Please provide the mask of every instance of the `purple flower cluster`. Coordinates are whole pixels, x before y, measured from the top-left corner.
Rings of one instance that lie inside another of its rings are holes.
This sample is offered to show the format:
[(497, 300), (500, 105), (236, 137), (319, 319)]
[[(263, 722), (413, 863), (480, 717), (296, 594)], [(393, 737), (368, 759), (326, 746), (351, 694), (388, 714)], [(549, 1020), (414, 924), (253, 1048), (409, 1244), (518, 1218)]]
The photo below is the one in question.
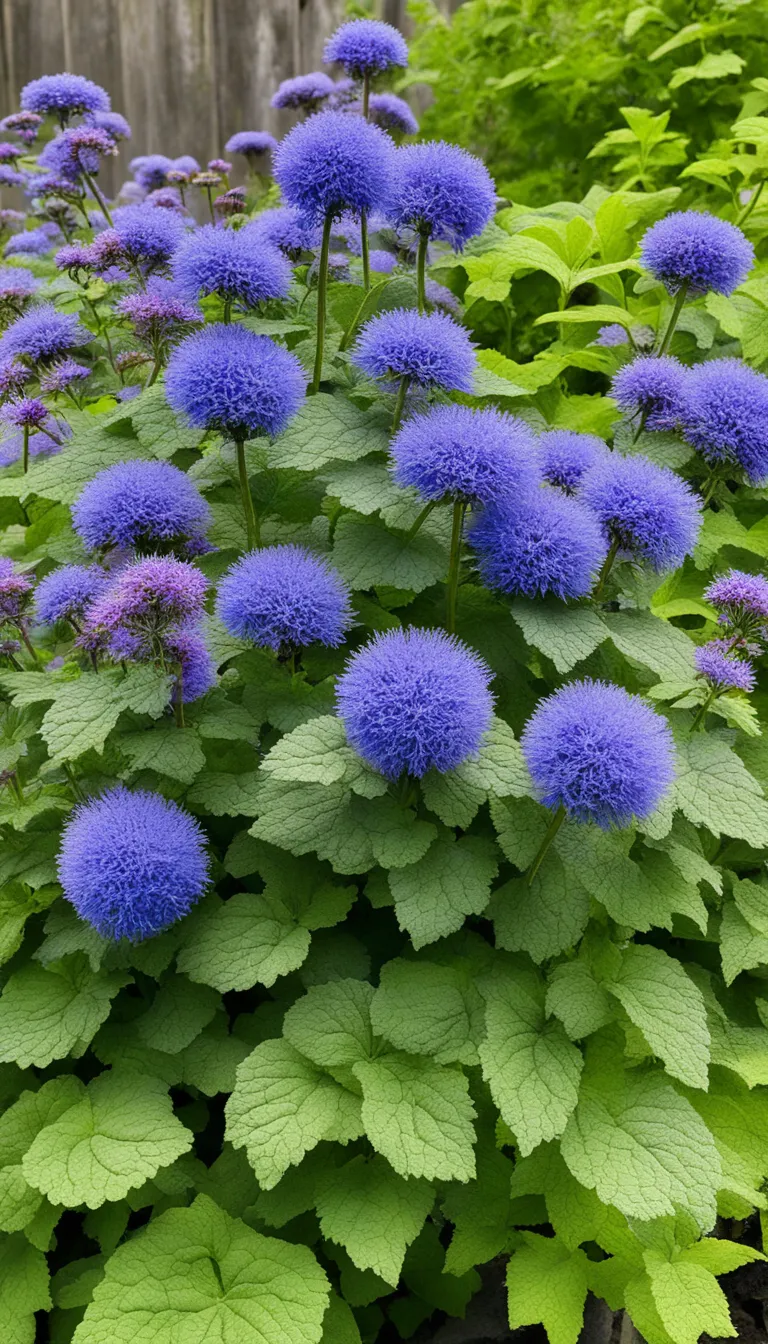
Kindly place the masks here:
[(614, 377), (611, 391), (620, 409), (630, 415), (641, 415), (645, 429), (656, 430), (673, 428), (683, 418), (690, 373), (677, 359), (668, 355), (640, 355), (620, 369)]
[(204, 322), (198, 307), (180, 295), (172, 284), (155, 276), (150, 282), (146, 289), (127, 295), (117, 303), (116, 310), (130, 321), (138, 338), (153, 349), (166, 346), (169, 341), (179, 338)]
[(96, 599), (104, 593), (110, 581), (108, 574), (96, 566), (66, 565), (53, 570), (38, 583), (35, 592), (35, 615), (37, 620), (45, 624), (52, 624), (66, 619), (77, 628), (86, 611)]
[(264, 210), (242, 229), (241, 233), (253, 243), (278, 249), (293, 262), (297, 261), (304, 252), (311, 251), (319, 242), (318, 230), (306, 225), (298, 211), (289, 205)]
[(31, 112), (41, 116), (54, 115), (63, 120), (75, 114), (109, 112), (111, 105), (109, 95), (102, 87), (82, 76), (66, 72), (58, 74), (43, 76), (28, 83), (21, 89), (20, 106), (24, 112)]
[(552, 430), (541, 434), (538, 445), (542, 473), (545, 481), (569, 494), (576, 493), (588, 471), (608, 457), (607, 443), (594, 435), (568, 430)]
[(277, 141), (270, 133), (258, 131), (242, 131), (234, 134), (226, 141), (225, 150), (230, 153), (241, 153), (250, 161), (264, 154), (273, 152), (277, 147)]
[(286, 202), (296, 208), (307, 223), (322, 223), (328, 215), (335, 216), (348, 209), (368, 212), (387, 203), (391, 193), (393, 176), (393, 151), (391, 142), (383, 131), (360, 118), (333, 111), (324, 111), (293, 128), (279, 146), (274, 161), (274, 175)]
[(525, 422), (494, 409), (477, 410), (457, 405), (443, 405), (409, 418), (389, 445), (394, 479), (399, 486), (416, 488), (425, 500), (434, 501), (451, 498), (489, 504), (507, 494), (529, 494), (538, 484), (540, 478), (536, 458), (536, 442)]
[(200, 295), (217, 294), (229, 301), (238, 301), (252, 308), (264, 300), (287, 297), (291, 279), (291, 268), (286, 258), (276, 248), (255, 246), (255, 240), (248, 230), (236, 231), (211, 225), (197, 229), (178, 249), (173, 260), (173, 276), (181, 291), (189, 297), (196, 298)]
[(338, 63), (343, 65), (348, 75), (358, 79), (364, 76), (376, 75), (394, 67), (403, 67), (408, 65), (408, 47), (402, 35), (392, 26), (381, 21), (366, 19), (354, 19), (341, 25), (326, 43), (323, 58), (327, 64)]
[(768, 379), (737, 359), (725, 358), (703, 362), (689, 371), (681, 421), (685, 436), (712, 468), (722, 464), (740, 468), (752, 485), (761, 486), (768, 482)]
[(51, 303), (41, 303), (24, 313), (11, 324), (0, 339), (0, 361), (18, 357), (34, 364), (48, 363), (64, 355), (72, 348), (87, 343), (90, 335), (73, 314), (58, 312)]
[(671, 213), (652, 226), (644, 235), (641, 244), (641, 263), (665, 286), (669, 293), (676, 294), (684, 284), (691, 296), (712, 291), (729, 296), (745, 279), (754, 262), (754, 250), (740, 229), (728, 222), (708, 213), (690, 210)]
[(646, 562), (659, 573), (674, 569), (694, 550), (701, 523), (701, 502), (684, 481), (670, 469), (660, 466), (641, 456), (621, 457), (614, 453), (598, 464), (586, 475), (579, 497), (595, 514), (609, 539), (635, 558)]
[(170, 404), (194, 426), (203, 429), (217, 429), (239, 441), (261, 434), (276, 436), (284, 429), (303, 401), (306, 382), (304, 371), (296, 357), (267, 338), (235, 325), (215, 324), (185, 338), (173, 351), (166, 374), (166, 393)]
[(296, 545), (281, 545), (264, 548), (246, 555), (227, 571), (219, 585), (217, 614), (232, 635), (275, 650), (301, 648), (316, 642), (333, 647), (341, 643), (353, 619), (348, 590), (338, 574), (323, 559)]
[(185, 229), (184, 221), (174, 212), (160, 209), (146, 209), (141, 206), (123, 206), (113, 212), (114, 230), (118, 237), (123, 252), (129, 261), (149, 273), (167, 264), (184, 237)]
[(402, 148), (396, 151), (392, 195), (388, 212), (396, 228), (410, 227), (435, 239), (445, 240), (456, 250), (461, 250), (470, 238), (481, 233), (492, 218), (495, 208), (495, 191), (493, 181), (481, 160), (458, 146), (444, 142), (430, 142)]
[(750, 662), (734, 655), (731, 649), (731, 641), (724, 639), (717, 639), (695, 649), (694, 660), (698, 672), (708, 683), (711, 687), (719, 692), (735, 689), (750, 693), (754, 688), (756, 679), (754, 670)]
[(375, 316), (362, 328), (354, 352), (354, 362), (370, 376), (376, 378), (406, 378), (421, 386), (471, 392), (473, 387), (473, 373), (476, 361), (472, 344), (466, 330), (445, 313), (420, 314), (412, 309), (397, 309)]
[(420, 127), (411, 109), (405, 100), (390, 92), (372, 93), (369, 100), (369, 118), (374, 124), (391, 133), (406, 135), (416, 135)]
[(511, 595), (522, 594), (531, 598), (553, 594), (562, 600), (584, 597), (590, 592), (607, 552), (607, 544), (595, 515), (579, 501), (547, 487), (528, 494), (501, 500), (481, 512), (473, 524), (470, 535), (482, 579), (487, 586)]
[(282, 81), (271, 99), (271, 106), (277, 109), (296, 109), (303, 108), (314, 111), (334, 90), (334, 83), (325, 73), (316, 71), (308, 74), (286, 79)]
[(139, 156), (130, 161), (130, 169), (134, 176), (134, 180), (146, 191), (163, 187), (166, 183), (169, 173), (176, 165), (172, 159), (160, 154)]
[(196, 554), (210, 521), (210, 510), (189, 477), (180, 469), (165, 461), (128, 461), (103, 469), (87, 484), (72, 507), (73, 526), (88, 550), (135, 549), (138, 553), (187, 552), (190, 544)]
[(22, 628), (33, 596), (33, 584), (30, 578), (16, 572), (13, 561), (9, 557), (0, 556), (0, 625), (7, 623)]

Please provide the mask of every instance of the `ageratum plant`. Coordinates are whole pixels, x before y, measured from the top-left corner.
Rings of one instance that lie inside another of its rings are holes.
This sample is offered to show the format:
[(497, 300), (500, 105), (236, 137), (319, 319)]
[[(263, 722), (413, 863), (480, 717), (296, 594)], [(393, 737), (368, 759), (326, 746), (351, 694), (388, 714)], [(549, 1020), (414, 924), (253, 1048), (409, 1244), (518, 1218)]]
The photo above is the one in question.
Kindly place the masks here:
[[(481, 158), (445, 140), (396, 145), (417, 127), (405, 102), (407, 46), (388, 25), (354, 18), (328, 44), (339, 78), (314, 71), (275, 94), (305, 116), (278, 146), (267, 133), (228, 126), (225, 149), (249, 164), (248, 187), (230, 186), (228, 160), (139, 154), (115, 202), (101, 195), (94, 173), (131, 133), (100, 88), (71, 74), (34, 80), (3, 127), (2, 163), (28, 177), (29, 213), (1, 212), (0, 355), (0, 1338), (86, 1344), (368, 1344), (484, 1337), (500, 1304), (519, 1340), (597, 1344), (600, 1330), (659, 1344), (730, 1338), (758, 1308), (768, 1172), (768, 758), (765, 747), (768, 633), (768, 434), (764, 295), (768, 215), (761, 205), (763, 87), (752, 88), (749, 121), (701, 167), (666, 152), (675, 182), (653, 191), (656, 143), (646, 145), (641, 185), (566, 201), (554, 184), (545, 208), (499, 195)], [(750, 199), (716, 185), (731, 152)]]

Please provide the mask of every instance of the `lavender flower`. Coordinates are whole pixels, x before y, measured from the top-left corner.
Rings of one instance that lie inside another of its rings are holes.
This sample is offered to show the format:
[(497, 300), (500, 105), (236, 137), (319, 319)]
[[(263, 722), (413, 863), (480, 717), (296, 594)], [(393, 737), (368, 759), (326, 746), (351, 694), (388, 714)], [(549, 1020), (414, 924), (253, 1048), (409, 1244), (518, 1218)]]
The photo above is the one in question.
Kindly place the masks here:
[(6, 117), (0, 121), (0, 131), (14, 131), (24, 143), (29, 144), (33, 143), (44, 120), (39, 114), (29, 111), (20, 111)]
[(6, 623), (13, 624), (22, 628), (32, 599), (33, 587), (31, 579), (25, 575), (16, 573), (12, 559), (0, 555), (0, 625)]
[(390, 194), (392, 183), (393, 155), (391, 144), (384, 132), (361, 119), (339, 112), (325, 111), (294, 127), (280, 144), (274, 159), (274, 174), (287, 203), (297, 208), (305, 222), (320, 223), (329, 215), (335, 216), (347, 209), (367, 212), (385, 204)]
[(755, 673), (751, 663), (734, 656), (731, 652), (730, 640), (716, 639), (694, 650), (694, 661), (698, 672), (709, 684), (712, 688), (720, 692), (735, 689), (749, 693), (754, 689), (756, 680)]
[[(63, 422), (57, 421), (50, 417), (29, 437), (28, 452), (30, 457), (53, 455), (60, 452), (65, 442), (72, 434), (71, 428)], [(23, 430), (19, 430), (0, 441), (0, 467), (9, 466), (22, 459), (25, 445), (25, 434)]]
[(250, 164), (263, 154), (270, 153), (277, 149), (277, 141), (272, 135), (266, 132), (254, 131), (242, 131), (236, 133), (228, 139), (225, 145), (225, 150), (230, 153), (239, 153), (244, 155)]
[(172, 211), (152, 209), (147, 210), (141, 206), (124, 206), (115, 210), (113, 215), (114, 229), (118, 236), (123, 250), (131, 263), (140, 267), (147, 272), (151, 272), (169, 261), (185, 234), (185, 226), (181, 219)]
[(23, 267), (0, 267), (0, 304), (5, 304), (13, 307), (22, 305), (40, 287), (41, 281), (36, 278), (31, 271)]
[(289, 263), (278, 250), (266, 246), (257, 248), (247, 230), (239, 231), (208, 225), (196, 230), (178, 249), (173, 260), (173, 276), (181, 290), (190, 297), (217, 293), (227, 301), (239, 301), (250, 307), (267, 299), (287, 297), (292, 275)]
[(303, 252), (310, 251), (320, 242), (317, 230), (309, 227), (303, 222), (298, 210), (290, 206), (284, 206), (264, 210), (242, 228), (241, 233), (253, 242), (278, 248), (282, 252), (292, 261), (297, 261)]
[(369, 100), (369, 119), (386, 131), (406, 135), (418, 135), (419, 124), (407, 102), (392, 92), (372, 93)]
[(66, 359), (45, 371), (40, 378), (40, 391), (49, 394), (55, 394), (65, 391), (73, 383), (81, 381), (89, 377), (92, 369), (71, 359)]
[(80, 916), (106, 938), (136, 941), (155, 935), (187, 914), (206, 889), (209, 870), (202, 829), (190, 814), (155, 792), (135, 791), (119, 786), (75, 809), (64, 830), (58, 864), (59, 876), (65, 895)]
[(715, 579), (704, 592), (707, 601), (720, 610), (720, 623), (733, 626), (735, 630), (745, 633), (759, 632), (768, 620), (768, 580), (761, 574), (754, 575), (733, 569), (726, 574)]
[(619, 407), (625, 414), (642, 416), (645, 429), (658, 430), (674, 427), (683, 414), (690, 375), (690, 371), (671, 355), (640, 355), (620, 369), (613, 378), (611, 392)]
[(655, 464), (643, 456), (621, 457), (614, 453), (587, 473), (580, 494), (580, 499), (594, 511), (609, 538), (636, 558), (647, 563), (659, 573), (676, 568), (694, 549), (701, 524), (701, 502), (684, 481), (671, 470)]
[(7, 258), (18, 255), (44, 256), (50, 251), (53, 244), (49, 235), (42, 226), (37, 228), (16, 234), (9, 238), (4, 249), (4, 255)]
[(58, 312), (50, 302), (35, 306), (17, 318), (7, 329), (0, 339), (0, 360), (18, 357), (35, 364), (48, 363), (64, 355), (72, 348), (86, 343), (90, 338), (89, 334), (73, 314)]
[(281, 432), (300, 407), (305, 391), (305, 375), (297, 358), (265, 336), (258, 335), (239, 326), (215, 324), (186, 338), (173, 351), (166, 374), (166, 392), (170, 405), (196, 427), (218, 429), (238, 441), (260, 434), (274, 436)]
[(130, 163), (130, 169), (134, 176), (135, 181), (146, 191), (162, 187), (166, 184), (168, 172), (173, 169), (175, 165), (173, 160), (164, 155), (158, 154), (135, 157)]
[(615, 685), (589, 680), (570, 682), (540, 702), (522, 734), (521, 743), (531, 776), (542, 802), (551, 809), (564, 807), (569, 816), (583, 822), (593, 822), (604, 829), (629, 826), (634, 818), (642, 820), (653, 814), (675, 777), (672, 738), (667, 722), (637, 696)]
[(15, 164), (18, 159), (24, 153), (19, 146), (6, 142), (0, 143), (0, 164)]
[(36, 430), (46, 423), (49, 414), (47, 406), (38, 398), (25, 397), (6, 404), (0, 412), (0, 418), (8, 424), (20, 428)]
[(301, 648), (315, 642), (334, 647), (340, 645), (353, 619), (348, 590), (338, 574), (320, 557), (297, 545), (278, 545), (248, 553), (227, 571), (219, 586), (217, 612), (230, 634), (276, 651), (282, 648)]
[(376, 272), (380, 274), (389, 274), (396, 268), (397, 260), (393, 254), (381, 249), (371, 249), (369, 256), (369, 263), (372, 272)]
[(493, 700), (489, 687), (492, 672), (469, 647), (441, 631), (411, 628), (390, 630), (363, 646), (348, 662), (336, 688), (338, 708), (349, 742), (365, 760), (387, 777), (394, 780), (404, 773), (420, 777), (433, 767), (442, 773), (453, 769), (477, 752), (491, 723)]
[(606, 459), (608, 452), (606, 443), (596, 436), (568, 430), (552, 430), (541, 434), (538, 445), (543, 475), (546, 481), (569, 494), (575, 493), (589, 470)]
[(177, 674), (171, 698), (173, 703), (178, 703), (179, 699), (184, 703), (190, 703), (200, 698), (215, 685), (217, 680), (215, 666), (201, 631), (195, 627), (188, 627), (176, 632), (170, 633), (165, 640), (166, 661), (179, 664), (181, 688)]
[(184, 174), (189, 178), (200, 172), (200, 165), (196, 159), (190, 155), (183, 155), (173, 159), (173, 168), (175, 172), (180, 172)]
[(38, 165), (49, 170), (66, 181), (77, 182), (83, 173), (98, 174), (102, 157), (117, 155), (116, 143), (108, 133), (94, 126), (81, 126), (73, 129), (67, 129), (47, 144), (38, 158)]
[(397, 228), (411, 227), (426, 236), (447, 241), (459, 252), (470, 238), (481, 233), (493, 216), (495, 208), (495, 191), (493, 181), (481, 160), (455, 145), (444, 142), (431, 142), (399, 148), (395, 157), (393, 190), (389, 211), (390, 217)]
[(92, 603), (87, 612), (84, 636), (85, 642), (100, 641), (114, 658), (146, 658), (156, 655), (158, 640), (201, 619), (208, 581), (191, 564), (171, 558), (152, 556), (121, 569), (107, 590)]
[(203, 323), (203, 317), (196, 305), (191, 303), (181, 296), (170, 282), (153, 277), (146, 289), (126, 296), (117, 303), (116, 310), (130, 321), (138, 338), (154, 349), (163, 348), (173, 339), (177, 339)]
[(66, 565), (53, 570), (39, 582), (35, 591), (35, 617), (40, 622), (51, 625), (62, 620), (69, 620), (76, 627), (88, 608), (96, 598), (103, 594), (110, 581), (106, 573), (95, 566)]
[(546, 487), (531, 494), (505, 498), (482, 511), (473, 523), (470, 536), (476, 551), (481, 578), (487, 586), (509, 594), (523, 594), (531, 598), (553, 594), (562, 600), (583, 597), (589, 593), (607, 553), (607, 545), (596, 518), (581, 502)]
[(24, 187), (26, 180), (24, 174), (7, 164), (2, 164), (0, 167), (0, 186), (11, 187)]
[(353, 357), (355, 363), (373, 378), (407, 378), (422, 386), (438, 386), (448, 390), (472, 391), (472, 377), (476, 359), (467, 331), (444, 313), (421, 314), (411, 309), (395, 309), (378, 315), (365, 324), (359, 335)]
[(72, 507), (74, 529), (88, 549), (134, 548), (143, 554), (184, 549), (189, 542), (203, 535), (210, 522), (210, 510), (188, 476), (170, 463), (163, 461), (130, 461), (116, 464), (101, 471), (86, 485)]
[(180, 192), (174, 187), (169, 186), (155, 189), (147, 193), (144, 201), (145, 205), (154, 208), (166, 209), (174, 211), (180, 215), (184, 215), (185, 207)]
[(408, 65), (408, 49), (404, 39), (397, 29), (389, 24), (369, 19), (353, 19), (341, 25), (326, 43), (322, 60), (327, 64), (338, 63), (343, 65), (347, 74), (356, 78), (378, 74), (397, 66), (403, 67)]
[(394, 479), (399, 486), (415, 487), (424, 499), (437, 501), (449, 498), (489, 503), (506, 494), (528, 495), (540, 483), (534, 436), (524, 422), (494, 409), (477, 410), (457, 405), (441, 405), (410, 418), (401, 428), (390, 445)]
[(271, 106), (277, 109), (293, 109), (304, 108), (314, 111), (320, 104), (334, 89), (333, 81), (322, 72), (312, 72), (308, 74), (283, 80), (270, 100)]
[(685, 436), (711, 467), (723, 463), (741, 468), (751, 484), (760, 486), (768, 482), (768, 378), (734, 358), (706, 361), (690, 370), (687, 386), (687, 393), (681, 418)]
[(25, 366), (10, 359), (0, 364), (0, 399), (9, 395), (18, 396), (23, 390), (24, 384), (32, 379), (32, 371)]
[(429, 304), (457, 317), (461, 314), (461, 305), (457, 297), (445, 286), (433, 280), (426, 279), (425, 286), (425, 296)]
[(641, 242), (641, 262), (665, 287), (670, 294), (676, 294), (684, 284), (689, 295), (704, 294), (711, 290), (729, 296), (745, 279), (754, 261), (754, 249), (738, 227), (709, 213), (690, 210), (671, 213), (654, 224), (644, 235)]
[(56, 115), (63, 123), (70, 115), (99, 112), (108, 112), (111, 106), (109, 96), (103, 88), (82, 76), (65, 72), (59, 74), (43, 76), (26, 84), (21, 91), (20, 104), (23, 111), (35, 113), (40, 116)]
[(629, 340), (628, 332), (623, 325), (617, 323), (603, 326), (599, 328), (597, 336), (593, 344), (608, 348), (613, 348), (622, 346), (628, 344)]
[(54, 259), (57, 269), (66, 270), (71, 277), (77, 280), (81, 271), (86, 272), (94, 267), (96, 256), (92, 245), (80, 243), (66, 245), (57, 252)]
[(86, 115), (86, 122), (106, 132), (115, 140), (126, 140), (131, 139), (132, 133), (130, 125), (121, 114), (111, 111), (97, 111)]

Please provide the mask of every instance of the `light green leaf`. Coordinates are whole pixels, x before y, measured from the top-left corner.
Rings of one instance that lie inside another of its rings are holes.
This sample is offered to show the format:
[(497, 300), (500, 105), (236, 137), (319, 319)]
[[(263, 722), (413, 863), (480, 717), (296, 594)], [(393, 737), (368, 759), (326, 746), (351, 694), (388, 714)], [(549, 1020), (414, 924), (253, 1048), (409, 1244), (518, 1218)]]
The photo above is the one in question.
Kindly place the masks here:
[(236, 1147), (245, 1147), (249, 1161), (262, 1188), (272, 1189), (289, 1166), (295, 1165), (323, 1139), (346, 1143), (362, 1134), (359, 1099), (321, 1071), (284, 1040), (272, 1039), (261, 1043), (238, 1068), (236, 1086), (227, 1104), (227, 1138)]
[(293, 468), (300, 471), (314, 472), (326, 463), (356, 461), (372, 453), (386, 451), (389, 439), (389, 421), (358, 407), (344, 396), (335, 396), (320, 392), (305, 402), (284, 433), (277, 438), (269, 449), (269, 465), (274, 468)]
[(220, 997), (214, 990), (202, 985), (194, 984), (183, 976), (176, 976), (169, 980), (158, 990), (150, 1007), (136, 1023), (137, 1036), (149, 1047), (174, 1054), (186, 1048), (214, 1018), (221, 1005)]
[(621, 653), (649, 667), (663, 680), (691, 679), (694, 672), (693, 658), (694, 644), (684, 632), (649, 611), (606, 612), (602, 618), (607, 626), (611, 640)]
[(279, 978), (297, 969), (305, 961), (310, 945), (310, 934), (306, 928), (300, 927), (293, 912), (281, 899), (267, 894), (238, 893), (224, 903), (213, 897), (195, 915), (189, 926), (189, 937), (178, 958), (178, 968), (196, 982), (212, 986), (222, 992), (233, 990), (244, 991), (259, 983), (269, 987)]
[(614, 1015), (614, 1009), (609, 996), (594, 976), (586, 960), (579, 958), (559, 964), (551, 973), (546, 999), (546, 1010), (560, 1019), (569, 1037), (573, 1040), (579, 1040), (593, 1033), (609, 1023)]
[(0, 1239), (0, 1319), (3, 1324), (4, 1337), (3, 1344), (34, 1344), (36, 1337), (35, 1312), (49, 1309), (51, 1305), (48, 1269), (44, 1255), (20, 1235)]
[(605, 987), (619, 1000), (631, 1020), (642, 1032), (652, 1049), (664, 1062), (667, 1072), (692, 1087), (707, 1088), (710, 1051), (710, 1038), (704, 1001), (701, 992), (677, 961), (662, 950), (648, 945), (632, 944), (624, 950), (619, 975)]
[(371, 1002), (371, 1023), (374, 1031), (397, 1049), (432, 1056), (440, 1064), (457, 1063), (472, 1065), (478, 1062), (477, 1044), (483, 1029), (483, 1002), (470, 978), (457, 969), (428, 962), (397, 959), (382, 967), (379, 986)]
[(76, 680), (62, 683), (57, 687), (55, 701), (45, 714), (40, 731), (54, 761), (73, 761), (90, 749), (100, 751), (122, 712), (128, 709), (158, 717), (170, 701), (170, 679), (152, 666), (135, 666), (124, 674), (117, 670), (103, 670), (99, 674), (85, 673)]
[(553, 662), (558, 672), (565, 673), (591, 654), (608, 636), (608, 629), (598, 614), (589, 607), (569, 606), (551, 599), (534, 601), (516, 597), (511, 608), (513, 617), (522, 630), (526, 642), (537, 649)]
[(21, 1164), (24, 1155), (41, 1129), (54, 1120), (80, 1098), (83, 1090), (82, 1084), (73, 1075), (65, 1075), (45, 1083), (37, 1092), (25, 1091), (0, 1117), (0, 1230), (10, 1233), (24, 1229), (44, 1202), (42, 1194), (30, 1186), (24, 1176)]
[(257, 771), (248, 771), (238, 774), (207, 769), (194, 783), (188, 794), (188, 801), (191, 807), (208, 812), (215, 816), (256, 816), (261, 801), (260, 788), (262, 775)]
[(290, 783), (265, 776), (260, 783), (258, 796), (259, 816), (250, 833), (257, 838), (297, 855), (315, 851), (319, 857), (328, 859), (336, 871), (343, 873), (363, 873), (375, 865), (370, 835), (353, 813), (353, 798), (348, 789), (341, 785), (311, 785), (300, 783)]
[(624, 309), (609, 304), (598, 304), (593, 306), (575, 305), (566, 309), (546, 313), (537, 317), (534, 322), (534, 326), (550, 323), (582, 324), (586, 323), (605, 324), (620, 324), (630, 331), (637, 321), (636, 317)]
[(648, 1255), (646, 1261), (653, 1299), (664, 1327), (678, 1344), (697, 1344), (703, 1331), (716, 1338), (735, 1337), (737, 1333), (731, 1321), (726, 1297), (713, 1275), (701, 1266), (681, 1259), (673, 1263)]
[(374, 1047), (370, 1013), (373, 987), (365, 981), (344, 979), (311, 987), (305, 995), (290, 1007), (284, 1018), (283, 1030), (285, 1038), (296, 1049), (321, 1068), (331, 1069), (351, 1066), (372, 1056)]
[(362, 1270), (370, 1269), (393, 1286), (397, 1284), (407, 1247), (416, 1238), (434, 1202), (434, 1190), (426, 1181), (401, 1178), (382, 1157), (375, 1156), (371, 1160), (358, 1156), (328, 1176), (322, 1184), (316, 1207), (324, 1236), (345, 1247), (355, 1265)]
[(250, 1051), (250, 1045), (239, 1038), (229, 1033), (225, 1017), (220, 1013), (210, 1025), (201, 1032), (181, 1054), (182, 1081), (199, 1089), (207, 1096), (214, 1096), (219, 1093), (231, 1093), (236, 1083), (236, 1070)]
[(165, 1085), (153, 1077), (129, 1071), (104, 1073), (89, 1084), (81, 1098), (38, 1134), (21, 1163), (26, 1179), (55, 1203), (71, 1206), (85, 1203), (90, 1209), (123, 1198), (131, 1187), (137, 1186), (191, 1148), (191, 1132), (174, 1116)]
[(14, 1062), (22, 1066), (46, 1067), (54, 1059), (64, 1058), (71, 1050), (81, 1054), (109, 1014), (112, 1000), (120, 988), (131, 982), (131, 976), (117, 972), (107, 974), (93, 971), (84, 955), (79, 953), (46, 969), (33, 963), (19, 969), (7, 982), (0, 998), (0, 1062)]
[(337, 716), (321, 716), (299, 726), (281, 738), (266, 756), (261, 766), (263, 770), (279, 779), (294, 782), (329, 784), (343, 781), (347, 783), (364, 769), (363, 762), (347, 745), (343, 723)]
[(768, 938), (768, 888), (746, 879), (733, 878), (733, 896), (737, 907), (743, 917), (756, 932)]
[(358, 1063), (352, 1068), (363, 1089), (362, 1117), (366, 1133), (373, 1146), (401, 1176), (424, 1177), (429, 1180), (470, 1180), (475, 1172), (473, 1146), (475, 1138), (473, 1123), (475, 1112), (469, 1096), (467, 1079), (461, 1071), (441, 1066), (432, 1061), (402, 1054), (391, 1054)]
[(170, 1209), (115, 1251), (107, 1262), (104, 1280), (94, 1289), (93, 1300), (75, 1333), (74, 1344), (157, 1344), (161, 1338), (179, 1344), (198, 1344), (205, 1339), (226, 1344), (318, 1344), (329, 1299), (329, 1282), (309, 1249), (259, 1234), (222, 1210), (207, 1195), (199, 1195), (190, 1207)]
[(137, 772), (149, 769), (188, 785), (205, 766), (205, 756), (197, 734), (191, 729), (180, 730), (175, 727), (158, 727), (153, 729), (122, 735), (119, 741), (119, 749), (129, 760), (132, 770)]
[(735, 902), (727, 902), (723, 908), (720, 932), (720, 952), (724, 979), (728, 986), (744, 970), (750, 970), (762, 965), (768, 965), (768, 938), (754, 929), (743, 916)]
[(201, 439), (201, 431), (197, 428), (187, 426), (181, 417), (174, 412), (166, 400), (164, 388), (158, 384), (146, 388), (127, 408), (133, 428), (141, 444), (152, 458), (169, 459), (177, 452), (198, 447)]
[(448, 557), (445, 545), (423, 528), (414, 536), (389, 531), (378, 520), (349, 514), (341, 517), (335, 530), (333, 563), (353, 589), (364, 590), (381, 584), (419, 592), (442, 579), (447, 571)]
[(522, 1235), (526, 1244), (515, 1252), (508, 1263), (507, 1279), (509, 1322), (512, 1329), (541, 1322), (546, 1330), (550, 1344), (577, 1344), (583, 1322), (583, 1314), (588, 1285), (588, 1262), (584, 1251), (570, 1249), (558, 1240), (527, 1232)]
[(455, 1225), (452, 1238), (446, 1254), (445, 1272), (459, 1276), (489, 1261), (506, 1248), (510, 1236), (511, 1208), (510, 1179), (514, 1168), (509, 1159), (493, 1147), (480, 1143), (477, 1150), (477, 1179), (464, 1184), (454, 1184), (449, 1187), (443, 1202), (444, 1215)]
[(321, 1344), (362, 1344), (360, 1332), (354, 1315), (348, 1303), (332, 1292), (328, 1309), (323, 1320), (323, 1332)]
[(711, 732), (690, 737), (678, 743), (677, 778), (675, 784), (675, 801), (686, 817), (696, 825), (706, 826), (716, 837), (722, 833), (741, 839), (760, 849), (768, 845), (768, 805), (759, 785), (749, 773), (729, 744), (729, 733)]
[(580, 1051), (568, 1039), (560, 1022), (546, 1021), (544, 985), (531, 973), (518, 974), (511, 968), (501, 977), (488, 983), (483, 991), (486, 999), (486, 1038), (479, 1048), (484, 1075), (503, 1119), (515, 1136), (522, 1156), (530, 1153), (538, 1144), (561, 1135), (577, 1102), (583, 1061)]
[(405, 498), (412, 498), (418, 509), (424, 505), (416, 491), (406, 492), (394, 483), (391, 471), (386, 462), (372, 461), (346, 465), (339, 465), (325, 476), (327, 493), (339, 499), (342, 505), (361, 514), (368, 515), (394, 506), (400, 508)]
[(495, 927), (497, 946), (509, 951), (526, 951), (538, 964), (574, 946), (585, 929), (589, 916), (590, 900), (587, 887), (572, 873), (568, 872), (557, 852), (550, 850), (530, 884), (525, 877), (513, 879), (494, 892), (489, 911)]
[(459, 929), (468, 914), (480, 914), (488, 902), (491, 883), (498, 869), (495, 847), (486, 839), (470, 836), (457, 841), (452, 834), (443, 834), (436, 840), (423, 859), (406, 867), (389, 871), (389, 881), (400, 926), (410, 934), (414, 947), (418, 949)]

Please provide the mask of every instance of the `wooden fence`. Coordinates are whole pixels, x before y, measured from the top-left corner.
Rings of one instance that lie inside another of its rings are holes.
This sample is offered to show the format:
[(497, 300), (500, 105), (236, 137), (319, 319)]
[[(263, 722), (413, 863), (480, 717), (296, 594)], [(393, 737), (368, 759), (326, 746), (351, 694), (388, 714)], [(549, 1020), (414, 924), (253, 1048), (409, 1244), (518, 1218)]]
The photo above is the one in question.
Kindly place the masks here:
[[(319, 67), (325, 40), (344, 16), (345, 0), (0, 0), (0, 116), (16, 110), (22, 84), (42, 74), (67, 70), (88, 76), (108, 89), (115, 110), (125, 114), (133, 129), (133, 141), (122, 154), (118, 176), (124, 176), (126, 160), (136, 154), (161, 152), (173, 157), (189, 152), (203, 162), (222, 153), (226, 138), (239, 129), (264, 129), (281, 136), (291, 125), (293, 117), (270, 108), (270, 97), (281, 79)], [(382, 0), (381, 18), (403, 25), (405, 0)], [(116, 183), (105, 176), (105, 186), (112, 189)]]

